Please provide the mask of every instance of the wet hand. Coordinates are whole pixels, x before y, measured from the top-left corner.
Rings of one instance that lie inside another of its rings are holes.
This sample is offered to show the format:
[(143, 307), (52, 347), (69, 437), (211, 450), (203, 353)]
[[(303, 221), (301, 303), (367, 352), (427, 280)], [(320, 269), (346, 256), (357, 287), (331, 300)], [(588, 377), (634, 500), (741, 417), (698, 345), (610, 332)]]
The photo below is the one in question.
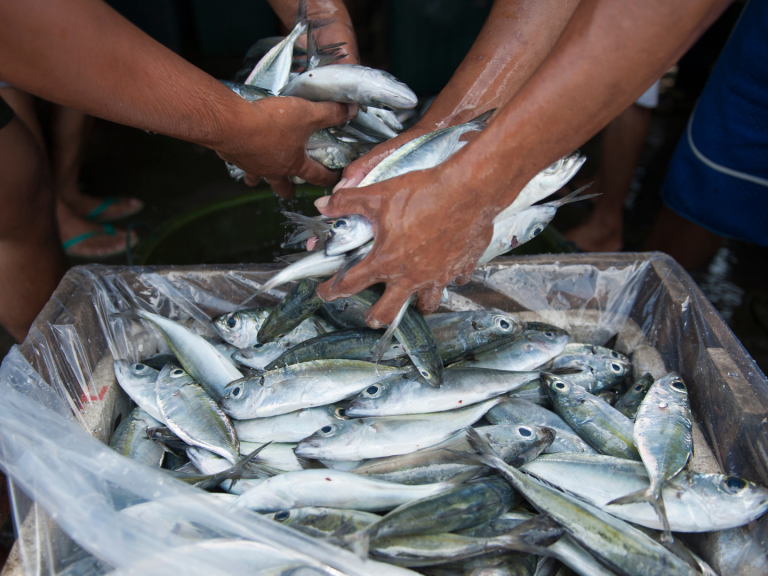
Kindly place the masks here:
[(349, 214), (362, 214), (370, 220), (374, 228), (375, 244), (371, 252), (332, 287), (333, 279), (320, 285), (317, 292), (325, 301), (348, 296), (379, 282), (387, 283), (385, 293), (375, 306), (370, 309), (366, 321), (373, 328), (379, 328), (391, 322), (407, 298), (418, 292), (418, 308), (425, 314), (433, 312), (439, 305), (444, 287), (455, 279), (460, 283), (468, 282), (477, 263), (492, 237), (495, 209), (485, 203), (481, 191), (455, 175), (455, 171), (441, 166), (434, 169), (414, 172), (363, 188), (343, 188), (333, 195), (318, 199), (315, 204), (323, 215), (337, 217)]
[(307, 156), (305, 148), (309, 136), (319, 129), (347, 122), (357, 114), (357, 104), (315, 103), (292, 97), (272, 97), (249, 103), (244, 102), (247, 106), (239, 116), (240, 121), (233, 129), (233, 133), (224, 145), (217, 149), (219, 156), (246, 171), (245, 183), (254, 186), (264, 177), (279, 196), (286, 198), (292, 197), (295, 189), (289, 177), (297, 176), (310, 183), (322, 186), (332, 186), (339, 176), (338, 172), (329, 170)]

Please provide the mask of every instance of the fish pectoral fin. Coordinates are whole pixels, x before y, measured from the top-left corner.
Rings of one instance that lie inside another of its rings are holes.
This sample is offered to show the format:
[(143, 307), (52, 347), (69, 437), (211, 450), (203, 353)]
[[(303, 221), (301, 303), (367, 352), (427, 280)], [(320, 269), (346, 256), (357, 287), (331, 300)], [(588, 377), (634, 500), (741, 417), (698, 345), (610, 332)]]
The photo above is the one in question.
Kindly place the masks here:
[(646, 502), (653, 505), (654, 497), (649, 493), (648, 489), (643, 488), (637, 491), (611, 501), (606, 504), (607, 506), (616, 505), (623, 505)]
[(558, 541), (564, 535), (564, 529), (547, 514), (541, 514), (516, 526), (513, 530), (501, 537), (503, 545), (508, 549), (542, 555), (546, 555), (546, 547)]

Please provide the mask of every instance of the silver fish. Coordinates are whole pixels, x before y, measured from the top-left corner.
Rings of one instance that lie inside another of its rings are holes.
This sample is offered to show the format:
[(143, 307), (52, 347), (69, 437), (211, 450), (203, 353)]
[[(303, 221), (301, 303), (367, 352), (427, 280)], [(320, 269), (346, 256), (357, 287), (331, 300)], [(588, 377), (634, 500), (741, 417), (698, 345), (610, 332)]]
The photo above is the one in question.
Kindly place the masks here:
[(416, 96), (410, 88), (388, 73), (363, 66), (350, 64), (331, 64), (302, 73), (279, 90), (280, 96), (296, 96), (312, 101), (324, 101), (348, 103), (354, 103), (375, 108), (394, 109), (409, 109), (415, 107), (418, 101)]
[(241, 420), (286, 414), (297, 410), (330, 404), (344, 399), (359, 392), (366, 387), (392, 375), (404, 372), (406, 370), (385, 366), (376, 367), (373, 363), (351, 360), (319, 360), (281, 368), (238, 380), (232, 383), (228, 393), (220, 402), (222, 409), (231, 416)]
[(135, 403), (157, 421), (165, 423), (164, 419), (157, 405), (157, 396), (155, 390), (155, 384), (159, 371), (141, 363), (130, 363), (125, 360), (115, 360), (113, 364), (116, 377), (121, 387)]
[(606, 347), (575, 342), (567, 344), (560, 356), (583, 355), (589, 356), (593, 355), (600, 356), (605, 356), (624, 361), (629, 363), (629, 358), (625, 355), (615, 350)]
[(364, 511), (376, 511), (392, 509), (402, 504), (450, 489), (462, 482), (466, 477), (438, 483), (419, 485), (405, 485), (368, 478), (346, 472), (331, 470), (312, 469), (298, 472), (291, 472), (270, 478), (239, 497), (232, 506), (236, 508), (246, 508), (263, 512), (273, 512), (300, 507), (315, 506), (352, 509)]
[(236, 82), (221, 81), (224, 85), (241, 97), (251, 102), (259, 100), (273, 95), (272, 93), (256, 86), (253, 86)]
[(239, 440), (251, 442), (297, 442), (311, 435), (323, 426), (344, 420), (345, 409), (331, 405), (313, 408), (309, 408), (277, 416), (233, 421)]
[[(420, 484), (441, 481), (449, 479), (473, 466), (473, 462), (455, 454), (469, 449), (464, 430), (460, 431), (440, 444), (405, 455), (368, 460), (353, 469), (354, 473), (384, 480), (406, 484)], [(479, 427), (474, 429), (484, 437), (506, 462), (514, 466), (518, 466), (534, 458), (550, 445), (554, 437), (554, 430), (544, 427), (524, 425), (496, 425)]]
[(495, 217), (494, 223), (500, 222), (540, 201), (554, 193), (567, 183), (578, 171), (587, 159), (576, 151), (575, 152), (562, 158), (547, 168), (538, 173), (521, 191), (515, 200), (504, 210)]
[(232, 424), (219, 407), (194, 380), (191, 376), (181, 369), (169, 365), (160, 372), (156, 384), (158, 405), (168, 427), (180, 438), (188, 444), (209, 450), (225, 458), (234, 464), (240, 459), (239, 444)]
[(653, 376), (649, 373), (638, 380), (620, 397), (615, 406), (619, 411), (630, 419), (634, 420), (637, 411), (648, 390), (654, 382)]
[[(242, 455), (246, 455), (259, 448), (263, 447), (258, 456), (258, 461), (248, 468), (270, 475), (290, 471), (298, 471), (303, 469), (302, 462), (298, 459), (293, 451), (296, 445), (292, 443), (280, 443), (272, 442), (268, 443), (250, 442), (240, 441), (240, 450)], [(187, 447), (187, 454), (192, 462), (202, 471), (206, 473), (214, 473), (219, 472), (228, 467), (227, 461), (214, 453), (195, 447)]]
[[(377, 108), (363, 109), (361, 108), (355, 118), (350, 121), (350, 125), (368, 135), (386, 140), (395, 137), (399, 134), (399, 130), (395, 130), (380, 117), (372, 112)], [(380, 110), (384, 112), (392, 113), (388, 111)], [(402, 124), (399, 129), (402, 130)]]
[(687, 388), (678, 374), (673, 372), (654, 382), (638, 409), (635, 419), (633, 438), (652, 483), (647, 490), (627, 495), (611, 503), (617, 505), (638, 502), (650, 502), (664, 524), (664, 541), (671, 540), (670, 528), (667, 519), (662, 491), (663, 486), (680, 472), (689, 460), (693, 450), (692, 429), (692, 418)]
[(509, 392), (539, 378), (539, 372), (513, 372), (476, 368), (450, 368), (443, 372), (443, 385), (438, 389), (429, 384), (416, 372), (393, 377), (379, 382), (368, 387), (352, 402), (347, 410), (347, 415), (351, 417), (392, 416), (441, 412), (469, 406)]
[(561, 354), (550, 363), (553, 370), (569, 368), (579, 369), (582, 373), (564, 376), (569, 382), (580, 385), (593, 395), (606, 390), (616, 385), (632, 372), (631, 362), (610, 356), (594, 355), (567, 355)]
[(279, 342), (275, 341), (264, 344), (257, 342), (250, 347), (238, 350), (232, 354), (232, 359), (238, 364), (251, 369), (259, 370), (263, 370), (268, 364), (281, 357), (286, 350)]
[(503, 400), (496, 398), (476, 405), (451, 411), (428, 414), (356, 419), (325, 426), (319, 430), (312, 436), (301, 441), (296, 448), (296, 454), (301, 457), (330, 460), (358, 460), (383, 457), (409, 453), (438, 444), (459, 430), (475, 423), (493, 406)]
[[(608, 503), (629, 493), (645, 490), (649, 487), (648, 473), (642, 463), (620, 458), (595, 454), (551, 454), (542, 456), (522, 466), (524, 471), (579, 497), (613, 515), (635, 524), (658, 530), (664, 527), (652, 507), (644, 503), (615, 506)], [(707, 474), (685, 471), (666, 484), (662, 491), (665, 497), (667, 516), (674, 532), (706, 532), (724, 530), (741, 526), (759, 517), (768, 510), (768, 490), (740, 478), (715, 474)]]
[(159, 315), (138, 309), (120, 313), (114, 316), (128, 318), (139, 318), (147, 321), (157, 327), (184, 368), (195, 381), (200, 384), (213, 399), (218, 401), (223, 395), (225, 386), (230, 382), (243, 376), (234, 366), (230, 360), (226, 358), (209, 342), (189, 329), (176, 322)]
[(344, 528), (358, 530), (379, 520), (381, 516), (372, 513), (355, 510), (345, 510), (323, 507), (305, 507), (276, 512), (263, 515), (264, 517), (291, 527), (301, 532), (317, 538), (326, 538), (337, 533)]
[(403, 126), (396, 114), (392, 111), (379, 108), (371, 108), (367, 110), (367, 112), (374, 115), (384, 122), (386, 125), (394, 131), (399, 133), (403, 130)]
[(161, 424), (141, 408), (135, 408), (120, 424), (114, 432), (110, 441), (110, 448), (122, 455), (152, 467), (160, 467), (164, 454), (164, 448), (148, 438), (146, 432), (148, 428), (157, 427)]
[(256, 308), (239, 310), (216, 317), (210, 322), (214, 329), (224, 341), (240, 349), (246, 348), (257, 342), (257, 335), (259, 330), (268, 317), (272, 310), (271, 306), (270, 308)]
[(330, 256), (338, 255), (352, 250), (361, 246), (373, 238), (373, 234), (372, 227), (368, 219), (363, 216), (357, 215), (352, 215), (335, 219), (330, 230), (330, 236), (326, 244), (325, 249), (326, 254)]
[(613, 407), (589, 393), (582, 387), (568, 382), (561, 378), (542, 372), (542, 381), (546, 387), (556, 411), (566, 423), (594, 448), (603, 454), (636, 460), (641, 460), (632, 438), (633, 423)]
[[(594, 449), (581, 439), (570, 426), (555, 413), (523, 398), (511, 397), (490, 410), (485, 417), (490, 422), (497, 425), (512, 424), (520, 425), (525, 424), (548, 427), (553, 429), (556, 433), (556, 437), (550, 446), (545, 449), (544, 453), (576, 452), (595, 453)], [(498, 452), (498, 448), (494, 445), (494, 449)], [(504, 455), (499, 453), (505, 460)]]
[(512, 315), (499, 312), (481, 311), (468, 311), (455, 313), (435, 314), (426, 317), (427, 322), (433, 333), (437, 342), (442, 360), (446, 363), (454, 362), (498, 346), (519, 336), (526, 328), (526, 324)]
[(489, 350), (479, 353), (471, 360), (457, 362), (454, 366), (483, 368), (521, 372), (534, 370), (559, 354), (567, 343), (569, 338), (568, 333), (556, 327), (539, 323), (528, 323), (528, 327), (520, 337), (510, 342), (505, 342)]
[(467, 436), (476, 453), (474, 459), (497, 470), (538, 510), (551, 516), (579, 543), (615, 572), (627, 576), (656, 576), (660, 574), (694, 576), (696, 572), (665, 548), (632, 526), (588, 504), (550, 487), (505, 464), (485, 441), (472, 430), (468, 428)]

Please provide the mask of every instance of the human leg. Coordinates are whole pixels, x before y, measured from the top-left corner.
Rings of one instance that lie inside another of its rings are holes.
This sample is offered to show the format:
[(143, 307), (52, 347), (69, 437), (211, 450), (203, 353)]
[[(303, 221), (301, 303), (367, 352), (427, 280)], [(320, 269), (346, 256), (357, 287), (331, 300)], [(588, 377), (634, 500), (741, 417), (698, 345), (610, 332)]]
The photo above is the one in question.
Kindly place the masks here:
[(60, 243), (54, 212), (54, 199), (50, 177), (44, 155), (33, 134), (17, 116), (0, 130), (0, 204), (3, 208), (0, 212), (0, 316), (0, 322), (17, 341), (23, 340), (32, 322), (50, 297), (68, 266)]
[(652, 227), (644, 247), (644, 251), (661, 251), (671, 256), (687, 270), (693, 270), (706, 262), (721, 246), (724, 239), (712, 232), (677, 214), (667, 207), (663, 206)]

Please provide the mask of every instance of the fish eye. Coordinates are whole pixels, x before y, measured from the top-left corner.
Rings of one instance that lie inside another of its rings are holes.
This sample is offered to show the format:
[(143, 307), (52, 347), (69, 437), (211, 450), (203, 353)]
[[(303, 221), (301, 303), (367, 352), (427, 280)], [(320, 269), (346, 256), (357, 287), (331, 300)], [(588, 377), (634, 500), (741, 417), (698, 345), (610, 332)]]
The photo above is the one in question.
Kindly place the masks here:
[(499, 327), (503, 330), (508, 330), (511, 328), (511, 324), (507, 320), (503, 318), (498, 318), (500, 319), (497, 319)]
[(614, 363), (613, 362), (610, 366), (611, 370), (616, 373), (619, 374), (623, 372), (623, 368), (620, 364)]
[(748, 484), (744, 479), (736, 477), (728, 476), (723, 481), (723, 485), (727, 492), (736, 493), (746, 488)]
[(543, 231), (543, 227), (539, 226), (538, 226), (533, 229), (532, 234), (534, 237), (541, 233)]
[(676, 380), (672, 382), (671, 381), (670, 386), (676, 390), (681, 392), (685, 392), (686, 388), (682, 381), (678, 380)]
[(241, 394), (242, 390), (241, 386), (238, 386), (234, 388), (232, 392), (232, 396), (235, 397), (239, 396)]
[(548, 338), (554, 338), (554, 333), (552, 332), (545, 332), (544, 335), (545, 336)]
[(229, 328), (234, 328), (237, 324), (237, 320), (234, 316), (230, 316), (226, 321), (227, 326), (231, 327)]
[(138, 363), (136, 364), (134, 364), (133, 369), (136, 371), (141, 371), (145, 369), (146, 367), (145, 365)]
[(171, 371), (171, 377), (176, 378), (183, 376), (186, 373), (181, 369), (178, 369), (178, 368)]
[(554, 383), (554, 387), (558, 389), (559, 390), (564, 390), (566, 389), (566, 385), (564, 382), (560, 381)]
[(381, 387), (377, 385), (371, 385), (365, 390), (365, 394), (369, 396), (374, 397), (378, 395), (381, 389)]
[(335, 412), (336, 416), (339, 418), (346, 418), (346, 409), (344, 408), (337, 408)]
[(619, 354), (615, 351), (611, 350), (611, 356), (615, 358), (619, 358)]
[(525, 437), (529, 437), (533, 434), (531, 430), (529, 428), (523, 427), (522, 426), (518, 428), (518, 432), (521, 436)]
[(288, 511), (281, 511), (279, 512), (278, 512), (273, 516), (274, 520), (279, 521), (277, 522), (282, 522), (286, 520), (290, 517), (290, 512)]
[(423, 378), (430, 378), (430, 374), (428, 371), (424, 370), (420, 370), (419, 372)]
[(330, 435), (334, 432), (336, 427), (332, 425), (327, 425), (323, 427), (318, 431), (318, 432), (323, 435)]
[(263, 347), (265, 345), (262, 343), (257, 343), (253, 345), (253, 348), (258, 349)]
[(346, 220), (342, 219), (338, 219), (333, 223), (333, 228), (339, 228), (343, 229), (348, 227), (348, 224)]
[(634, 388), (635, 391), (637, 392), (641, 392), (644, 388), (641, 384), (637, 384)]

